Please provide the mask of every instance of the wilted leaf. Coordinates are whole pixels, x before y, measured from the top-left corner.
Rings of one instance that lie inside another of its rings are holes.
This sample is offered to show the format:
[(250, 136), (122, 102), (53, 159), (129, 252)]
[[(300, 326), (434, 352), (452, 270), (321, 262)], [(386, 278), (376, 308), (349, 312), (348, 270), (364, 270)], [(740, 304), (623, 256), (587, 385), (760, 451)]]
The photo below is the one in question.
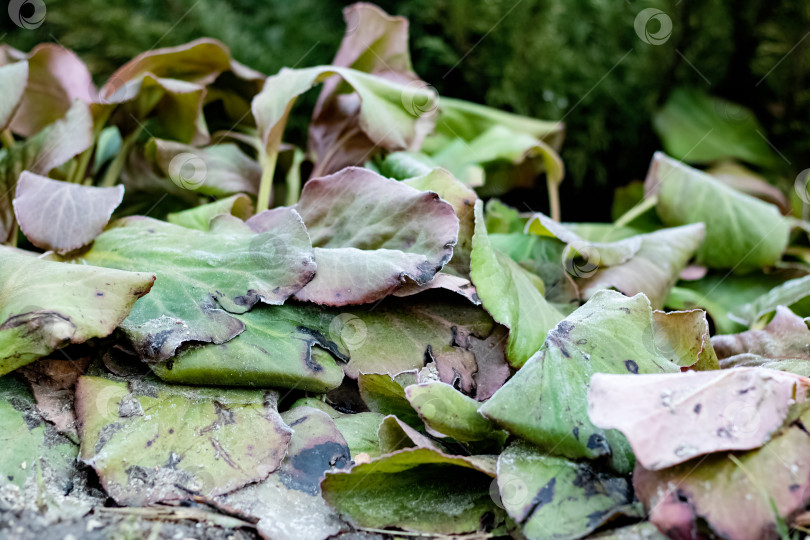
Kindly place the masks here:
[(512, 366), (519, 367), (541, 347), (549, 330), (564, 317), (545, 300), (532, 281), (529, 273), (504, 254), (494, 249), (486, 231), (481, 201), (477, 201), (475, 208), (475, 231), (471, 261), (471, 277), (484, 307), (496, 320), (510, 329), (507, 345), (507, 358)]
[(41, 249), (54, 251), (62, 254), (79, 248), (89, 243), (102, 232), (113, 212), (122, 201), (124, 193), (123, 185), (109, 188), (89, 186), (53, 180), (43, 176), (24, 171), (19, 178), (13, 204), (17, 221), (28, 240)]
[(804, 510), (810, 499), (810, 461), (806, 458), (810, 453), (810, 438), (804, 428), (810, 421), (810, 413), (805, 412), (798, 421), (776, 436), (762, 448), (742, 453), (717, 453), (659, 471), (647, 471), (638, 464), (634, 474), (634, 487), (653, 523), (670, 538), (692, 538), (699, 527), (707, 533), (732, 540), (778, 538), (777, 523), (784, 520), (789, 527), (792, 518)]
[(27, 84), (18, 109), (11, 122), (12, 131), (25, 137), (30, 137), (40, 132), (47, 126), (64, 117), (75, 101), (80, 100), (85, 103), (89, 103), (94, 87), (88, 69), (75, 53), (53, 43), (44, 43), (35, 47), (27, 56), (28, 72)]
[(588, 396), (590, 420), (599, 427), (619, 430), (628, 438), (640, 466), (650, 470), (658, 470), (678, 464), (703, 454), (729, 450), (749, 450), (763, 445), (786, 423), (794, 420), (803, 407), (810, 389), (810, 379), (763, 368), (739, 368), (730, 370), (637, 376), (602, 374), (598, 373), (593, 376)]
[(175, 213), (168, 214), (167, 221), (170, 223), (192, 229), (205, 231), (209, 230), (211, 220), (219, 215), (226, 214), (232, 215), (244, 221), (253, 216), (253, 206), (249, 197), (240, 194), (229, 197), (223, 199)]
[(657, 212), (663, 222), (669, 227), (702, 222), (706, 225), (706, 240), (697, 253), (697, 262), (712, 268), (728, 268), (747, 270), (775, 264), (787, 246), (789, 226), (776, 207), (728, 187), (704, 172), (696, 170), (657, 151), (652, 161), (645, 184), (646, 193), (657, 195)]
[[(643, 235), (633, 237), (641, 240), (641, 247), (626, 263), (596, 269), (593, 274), (584, 278), (579, 284), (583, 297), (588, 298), (600, 289), (613, 288), (629, 296), (642, 292), (648, 297), (653, 308), (658, 309), (662, 308), (671, 288), (675, 284), (683, 270), (703, 241), (705, 233), (705, 227), (701, 222), (681, 227), (666, 229)], [(589, 258), (589, 263), (594, 264)]]
[(323, 540), (348, 528), (320, 497), (320, 481), (327, 470), (345, 468), (350, 462), (349, 449), (343, 437), (327, 414), (309, 407), (298, 407), (282, 414), (283, 420), (294, 429), (287, 452), (278, 470), (262, 482), (214, 499), (230, 508), (234, 508), (245, 514), (259, 519), (256, 526), (261, 536), (268, 540)]
[(494, 471), (492, 464), (481, 457), (468, 458), (448, 455), (430, 448), (408, 448), (389, 455), (383, 455), (367, 463), (357, 464), (346, 472), (328, 473), (321, 484), (324, 499), (343, 516), (356, 526), (373, 528), (398, 527), (406, 530), (437, 534), (458, 534), (485, 530), (503, 521), (502, 513), (492, 500), (489, 489)]
[(4, 96), (0, 102), (0, 129), (5, 130), (11, 121), (13, 116), (17, 110), (24, 93), (27, 84), (28, 76), (28, 63), (24, 61), (13, 63), (0, 67), (0, 95)]
[(492, 437), (497, 438), (501, 433), (497, 431), (491, 421), (481, 415), (478, 411), (479, 403), (458, 391), (451, 386), (442, 382), (430, 382), (408, 386), (404, 389), (406, 397), (411, 405), (428, 427), (434, 430), (443, 436), (448, 436), (462, 442), (479, 441)]
[(399, 84), (380, 77), (352, 69), (333, 66), (319, 66), (310, 68), (294, 69), (283, 68), (279, 73), (267, 79), (263, 89), (253, 100), (252, 108), (269, 161), (277, 154), (286, 122), (296, 98), (317, 84), (337, 75), (355, 91), (359, 98), (359, 109), (355, 114), (355, 129), (362, 131), (374, 145), (391, 150), (415, 149), (424, 135), (433, 125), (437, 97), (424, 86)]
[(33, 361), (69, 343), (81, 343), (91, 338), (108, 336), (129, 313), (135, 301), (149, 291), (155, 279), (154, 274), (127, 272), (48, 261), (21, 253), (3, 246), (0, 250), (0, 341), (0, 374), (4, 374)]
[(710, 340), (710, 330), (705, 311), (698, 309), (687, 311), (673, 311), (669, 312), (653, 311), (654, 340), (659, 353), (676, 365), (702, 371), (719, 369), (717, 356)]
[(749, 325), (754, 323), (766, 315), (776, 310), (779, 305), (787, 306), (800, 313), (810, 315), (807, 299), (810, 294), (810, 275), (792, 279), (777, 285), (760, 296), (745, 304), (736, 306), (730, 310), (729, 317)]
[(776, 367), (771, 362), (794, 361), (798, 365), (805, 364), (805, 370), (810, 370), (810, 330), (804, 320), (783, 306), (777, 306), (775, 316), (766, 327), (760, 330), (751, 330), (732, 335), (717, 335), (712, 338), (712, 343), (723, 367), (762, 365), (766, 367)]
[(70, 492), (75, 471), (75, 464), (78, 448), (67, 438), (59, 434), (55, 428), (43, 420), (36, 411), (33, 396), (27, 387), (12, 376), (6, 376), (0, 379), (0, 442), (3, 448), (3, 458), (0, 462), (0, 485), (12, 484), (41, 498), (46, 494), (41, 492), (43, 487), (54, 494), (63, 495)]
[(252, 482), (263, 480), (281, 464), (292, 433), (276, 411), (276, 395), (262, 391), (203, 388), (164, 385), (147, 380), (115, 381), (100, 377), (83, 376), (78, 380), (76, 391), (76, 410), (80, 425), (82, 461), (94, 467), (107, 493), (120, 504), (140, 506), (156, 502), (186, 499), (190, 490), (208, 497), (225, 494)]
[(68, 111), (64, 118), (50, 125), (34, 136), (5, 150), (0, 156), (0, 193), (5, 194), (0, 200), (0, 242), (5, 243), (10, 241), (15, 231), (12, 201), (16, 188), (17, 179), (25, 169), (36, 174), (47, 175), (50, 170), (61, 165), (90, 146), (93, 142), (92, 129), (92, 119), (87, 105), (77, 100)]
[(308, 236), (300, 217), (293, 209), (276, 209), (273, 214), (275, 227), (269, 232), (255, 233), (241, 221), (225, 215), (215, 219), (210, 231), (198, 231), (149, 218), (135, 216), (116, 221), (98, 238), (80, 260), (92, 265), (131, 270), (148, 269), (157, 273), (158, 279), (152, 294), (137, 304), (121, 326), (142, 358), (152, 361), (167, 360), (182, 343), (190, 341), (224, 343), (244, 331), (244, 324), (228, 313), (243, 313), (259, 301), (269, 304), (280, 304), (312, 278), (315, 268)]
[(318, 268), (315, 278), (296, 294), (297, 299), (335, 306), (373, 302), (386, 296), (410, 280), (420, 285), (428, 283), (450, 259), (458, 236), (459, 222), (452, 207), (432, 192), (420, 191), (395, 180), (384, 178), (369, 170), (351, 167), (327, 177), (310, 180), (305, 186), (296, 209), (300, 212), (312, 241)]
[(47, 358), (28, 365), (19, 370), (29, 383), (36, 402), (36, 407), (42, 417), (52, 423), (60, 433), (64, 434), (73, 441), (78, 443), (78, 436), (74, 406), (74, 389), (76, 381), (84, 372), (89, 362), (89, 358), (71, 359), (59, 359)]
[(262, 171), (258, 163), (243, 152), (236, 144), (228, 143), (199, 148), (173, 141), (158, 139), (151, 139), (146, 148), (147, 154), (153, 155), (155, 163), (165, 176), (176, 185), (181, 188), (202, 194), (220, 197), (239, 192), (257, 194)]
[(553, 328), (546, 339), (545, 346), (481, 407), (480, 411), (500, 426), (550, 452), (571, 458), (595, 458), (609, 455), (613, 467), (621, 473), (632, 470), (633, 456), (628, 443), (620, 433), (597, 428), (587, 417), (587, 392), (593, 373), (655, 373), (678, 372), (680, 368), (663, 356), (657, 346), (650, 305), (642, 294), (629, 298), (611, 291), (599, 291), (584, 305)]
[(773, 166), (776, 156), (768, 145), (767, 140), (758, 133), (763, 130), (750, 110), (733, 102), (711, 96), (697, 90), (677, 88), (672, 91), (666, 104), (653, 117), (653, 124), (656, 131), (662, 139), (665, 148), (668, 153), (679, 159), (687, 160), (692, 163), (708, 163), (725, 158), (738, 158), (754, 165)]
[(521, 527), (522, 534), (529, 540), (553, 538), (562, 540), (581, 538), (611, 519), (623, 514), (632, 513), (631, 503), (633, 499), (631, 485), (623, 478), (599, 471), (586, 462), (573, 462), (563, 458), (550, 455), (523, 441), (515, 441), (499, 456), (497, 480), (500, 500), (507, 512)]
[[(409, 88), (428, 89), (427, 85), (418, 79), (412, 69), (408, 47), (408, 21), (403, 17), (392, 17), (373, 4), (357, 3), (344, 8), (343, 15), (348, 28), (338, 51), (331, 64), (338, 67), (349, 68), (374, 75)], [(309, 148), (316, 158), (315, 176), (333, 173), (347, 166), (358, 165), (369, 159), (378, 147), (366, 132), (358, 128), (358, 121), (362, 112), (363, 103), (360, 95), (346, 91), (339, 78), (333, 77), (325, 81), (315, 109), (309, 131)], [(432, 128), (435, 121), (433, 111), (424, 108), (436, 105), (430, 100), (418, 101), (403, 93), (401, 106), (417, 117), (414, 136), (408, 147), (415, 149), (420, 146), (423, 138)]]
[(244, 332), (223, 344), (192, 344), (166, 361), (151, 366), (154, 372), (165, 381), (186, 384), (210, 384), (267, 388), (295, 388), (309, 391), (324, 392), (339, 386), (344, 376), (343, 369), (335, 360), (345, 363), (348, 358), (339, 351), (337, 341), (341, 336), (330, 331), (330, 322), (336, 316), (321, 312), (316, 307), (284, 305), (256, 307), (244, 314), (233, 317), (244, 325)]

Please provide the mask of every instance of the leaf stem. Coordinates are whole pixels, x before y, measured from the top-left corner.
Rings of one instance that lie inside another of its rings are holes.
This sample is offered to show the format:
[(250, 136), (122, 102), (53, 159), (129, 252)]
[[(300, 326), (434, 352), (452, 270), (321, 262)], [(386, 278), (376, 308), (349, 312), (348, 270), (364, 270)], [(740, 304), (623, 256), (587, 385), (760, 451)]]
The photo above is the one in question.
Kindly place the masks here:
[(559, 182), (557, 181), (547, 174), (547, 188), (549, 199), (551, 218), (555, 221), (560, 222), (561, 218), (561, 214), (559, 194)]
[(94, 143), (78, 156), (75, 169), (72, 169), (72, 174), (68, 175), (67, 181), (73, 183), (82, 183), (84, 179), (89, 161), (94, 149), (96, 140), (94, 138)]
[(103, 179), (101, 183), (101, 187), (112, 187), (116, 185), (126, 162), (129, 152), (142, 131), (142, 126), (139, 126), (122, 141), (121, 147), (119, 152), (108, 166)]
[(304, 160), (305, 154), (297, 148), (293, 149), (293, 156), (290, 168), (286, 176), (286, 185), (287, 191), (285, 199), (285, 203), (287, 206), (291, 206), (297, 203), (300, 197), (301, 185), (301, 172), (300, 167)]
[(652, 208), (655, 207), (658, 201), (657, 195), (653, 195), (643, 199), (624, 214), (617, 219), (614, 223), (614, 228), (622, 227), (627, 225)]
[(7, 148), (11, 148), (14, 144), (14, 138), (10, 130), (11, 129), (4, 129), (0, 134), (0, 138), (4, 147)]
[(262, 173), (259, 190), (257, 198), (256, 211), (258, 213), (263, 211), (269, 209), (270, 203), (272, 196), (272, 187), (276, 164), (278, 156), (278, 150), (276, 146), (276, 150), (265, 154), (262, 158)]

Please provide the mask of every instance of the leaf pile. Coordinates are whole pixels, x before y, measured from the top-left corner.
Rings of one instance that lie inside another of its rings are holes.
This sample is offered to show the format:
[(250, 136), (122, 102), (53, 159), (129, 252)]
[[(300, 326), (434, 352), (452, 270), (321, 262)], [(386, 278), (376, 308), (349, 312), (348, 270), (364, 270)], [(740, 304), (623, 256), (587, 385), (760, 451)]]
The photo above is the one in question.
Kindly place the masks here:
[[(198, 521), (248, 538), (323, 540), (352, 534), (571, 539), (586, 537), (777, 538), (810, 525), (810, 328), (810, 224), (785, 214), (763, 179), (734, 183), (656, 153), (644, 185), (621, 191), (615, 224), (561, 223), (557, 188), (565, 172), (557, 152), (564, 127), (438, 96), (411, 69), (406, 21), (365, 3), (346, 7), (347, 33), (332, 65), (282, 71), (268, 78), (232, 60), (225, 46), (210, 39), (144, 53), (122, 67), (97, 91), (84, 65), (70, 52), (49, 44), (27, 54), (7, 48), (0, 74), (4, 149), (0, 153), (0, 181), (9, 195), (0, 210), (0, 401), (3, 448), (0, 502), (8, 512), (39, 512), (51, 527), (110, 522), (110, 514), (157, 521)], [(322, 83), (305, 151), (285, 142), (285, 123), (298, 96)], [(545, 173), (550, 215), (521, 212), (487, 196), (525, 186)]]

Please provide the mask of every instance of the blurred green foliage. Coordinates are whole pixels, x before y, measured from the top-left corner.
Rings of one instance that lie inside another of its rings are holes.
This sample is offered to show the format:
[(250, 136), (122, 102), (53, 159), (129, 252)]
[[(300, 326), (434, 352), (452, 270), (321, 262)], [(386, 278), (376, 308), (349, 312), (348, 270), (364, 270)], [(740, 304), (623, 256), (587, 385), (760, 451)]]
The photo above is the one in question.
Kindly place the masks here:
[[(411, 47), (416, 71), (443, 95), (467, 99), (538, 118), (563, 119), (569, 128), (562, 154), (569, 172), (562, 189), (566, 219), (585, 219), (578, 205), (569, 198), (587, 188), (589, 197), (609, 197), (613, 187), (643, 177), (653, 152), (662, 146), (652, 128), (651, 118), (675, 87), (690, 87), (746, 105), (755, 113), (770, 143), (784, 155), (784, 178), (790, 178), (808, 165), (802, 161), (810, 138), (806, 127), (810, 118), (810, 3), (798, 0), (656, 0), (650, 1), (554, 0), (379, 0), (378, 4), (391, 13), (403, 14), (411, 19)], [(330, 62), (343, 34), (342, 7), (351, 3), (337, 0), (81, 0), (46, 0), (46, 22), (36, 30), (21, 30), (4, 16), (5, 41), (26, 51), (40, 41), (56, 41), (76, 51), (99, 78), (109, 74), (120, 64), (143, 50), (179, 44), (206, 35), (225, 41), (237, 59), (268, 74), (286, 65), (304, 66)], [(672, 21), (672, 36), (662, 45), (645, 44), (635, 33), (633, 22), (642, 8), (660, 8)], [(293, 136), (304, 137), (293, 121)]]

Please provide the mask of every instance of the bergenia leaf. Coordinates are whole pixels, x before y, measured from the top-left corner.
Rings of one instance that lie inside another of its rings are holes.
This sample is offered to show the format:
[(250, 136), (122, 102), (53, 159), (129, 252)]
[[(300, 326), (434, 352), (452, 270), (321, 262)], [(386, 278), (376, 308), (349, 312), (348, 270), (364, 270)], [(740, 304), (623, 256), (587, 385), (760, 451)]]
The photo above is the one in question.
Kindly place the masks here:
[(681, 311), (653, 311), (654, 338), (658, 351), (673, 363), (682, 367), (690, 367), (695, 370), (703, 371), (719, 369), (718, 358), (710, 339), (710, 327), (706, 316), (706, 312), (700, 309)]
[(774, 317), (763, 329), (755, 329), (732, 335), (716, 335), (712, 337), (712, 344), (723, 367), (750, 366), (760, 366), (783, 370), (810, 376), (810, 331), (805, 321), (784, 306), (778, 306)]
[(706, 172), (729, 187), (747, 194), (777, 206), (783, 214), (789, 215), (791, 210), (790, 203), (785, 195), (780, 189), (766, 181), (764, 177), (735, 162), (723, 162), (708, 168)]
[(72, 490), (77, 476), (76, 458), (78, 453), (78, 447), (42, 418), (37, 412), (33, 395), (24, 383), (10, 375), (0, 378), (0, 443), (4, 448), (4, 459), (0, 461), (0, 483), (6, 491), (10, 485), (15, 487), (15, 492), (22, 495), (22, 501), (32, 504), (50, 497), (61, 497)]
[(267, 232), (256, 233), (238, 219), (228, 216), (216, 217), (209, 231), (198, 231), (145, 217), (129, 217), (115, 222), (96, 239), (92, 247), (81, 257), (81, 261), (92, 265), (131, 270), (145, 270), (157, 272), (158, 280), (152, 294), (136, 305), (121, 327), (141, 357), (150, 361), (166, 360), (180, 344), (191, 341), (224, 343), (244, 331), (244, 324), (227, 312), (243, 313), (256, 303), (280, 304), (312, 278), (315, 266), (309, 239), (300, 217), (293, 209), (276, 209), (273, 229)]
[(350, 462), (349, 447), (334, 422), (326, 413), (303, 405), (282, 414), (282, 419), (294, 429), (286, 455), (278, 470), (263, 481), (226, 495), (217, 497), (216, 501), (226, 507), (236, 509), (244, 515), (257, 518), (256, 528), (262, 537), (269, 540), (325, 540), (348, 528), (320, 496), (320, 482), (326, 470), (346, 468)]
[(94, 90), (91, 75), (83, 62), (72, 51), (51, 43), (37, 45), (27, 56), (28, 70), (28, 82), (19, 107), (11, 123), (11, 130), (24, 137), (30, 137), (38, 133), (47, 126), (65, 116), (75, 100), (80, 100), (86, 103), (90, 103)]
[(386, 296), (410, 280), (420, 285), (428, 283), (450, 259), (458, 236), (459, 221), (452, 206), (442, 200), (433, 192), (421, 191), (391, 179), (384, 178), (369, 170), (351, 167), (327, 177), (310, 180), (305, 186), (296, 209), (300, 212), (312, 241), (319, 270), (314, 279), (295, 295), (297, 299), (335, 306), (374, 302)]
[(781, 256), (787, 245), (789, 225), (775, 206), (730, 188), (704, 172), (694, 169), (659, 152), (654, 156), (645, 184), (646, 192), (657, 196), (656, 210), (662, 221), (669, 227), (702, 222), (706, 225), (706, 239), (697, 253), (697, 263), (714, 268), (732, 268), (740, 270), (749, 270), (774, 264)]
[(766, 167), (773, 166), (777, 157), (762, 134), (762, 128), (752, 111), (740, 105), (692, 89), (676, 88), (671, 93), (665, 105), (653, 117), (654, 128), (662, 139), (665, 148), (670, 155), (694, 163), (710, 163), (725, 158), (738, 158), (749, 163)]
[(239, 194), (206, 204), (205, 204), (179, 212), (167, 214), (167, 221), (173, 224), (183, 226), (187, 228), (205, 231), (209, 230), (210, 226), (211, 220), (218, 216), (223, 214), (232, 215), (240, 219), (246, 220), (253, 216), (253, 206), (252, 202), (248, 196), (242, 194)]
[[(583, 297), (587, 299), (600, 289), (613, 288), (629, 296), (643, 292), (650, 300), (652, 306), (656, 309), (662, 308), (671, 288), (677, 281), (681, 273), (702, 243), (705, 235), (705, 227), (701, 222), (680, 227), (664, 229), (648, 234), (630, 237), (641, 240), (641, 247), (629, 260), (621, 264), (600, 268), (596, 268), (592, 275), (586, 276), (578, 283)], [(588, 263), (594, 264), (593, 257), (589, 257)], [(600, 251), (592, 244), (590, 250)]]
[(20, 175), (13, 204), (17, 220), (23, 232), (32, 243), (41, 249), (64, 253), (77, 249), (89, 243), (103, 231), (116, 207), (121, 203), (124, 193), (123, 185), (109, 188), (88, 186), (59, 181), (25, 171)]
[(561, 457), (551, 455), (523, 441), (518, 440), (511, 444), (498, 458), (498, 472), (497, 479), (501, 502), (508, 513), (521, 527), (522, 534), (529, 540), (539, 540), (549, 538), (574, 540), (583, 537), (612, 518), (622, 514), (632, 513), (632, 489), (626, 479), (608, 473), (600, 472), (587, 462), (574, 462)]
[(267, 79), (264, 88), (253, 101), (252, 108), (268, 159), (272, 160), (277, 154), (286, 122), (296, 98), (317, 84), (333, 76), (338, 76), (354, 89), (360, 100), (356, 123), (358, 129), (362, 131), (374, 145), (391, 150), (416, 149), (422, 137), (432, 126), (435, 116), (436, 96), (424, 86), (400, 84), (349, 68), (326, 66), (298, 69), (283, 69), (277, 74)]
[[(428, 89), (428, 85), (420, 80), (412, 70), (408, 46), (408, 21), (403, 17), (392, 17), (372, 4), (358, 3), (345, 8), (343, 14), (346, 21), (347, 30), (339, 49), (331, 64), (337, 67), (349, 68), (374, 75), (411, 88)], [(319, 176), (335, 172), (347, 166), (359, 165), (373, 156), (374, 152), (386, 147), (380, 146), (363, 130), (358, 128), (358, 118), (361, 113), (362, 101), (359, 93), (346, 93), (339, 78), (333, 77), (325, 81), (313, 114), (309, 130), (309, 150), (315, 155), (316, 167), (312, 176)], [(435, 107), (435, 100), (409, 101), (411, 95), (403, 94), (402, 106), (417, 116), (415, 135), (408, 148), (417, 149), (426, 134), (432, 129), (435, 115), (433, 110), (425, 107)]]
[[(761, 448), (745, 452), (716, 453), (658, 471), (649, 471), (638, 465), (632, 477), (637, 497), (643, 503), (652, 523), (672, 537), (687, 538), (700, 528), (708, 533), (732, 540), (774, 536), (780, 526), (788, 530), (810, 501), (810, 463), (806, 458), (810, 450), (810, 440), (804, 426), (810, 424), (810, 413), (805, 412), (799, 419)], [(736, 415), (736, 422), (743, 426), (753, 426), (760, 420), (757, 411), (749, 409)]]
[(76, 391), (76, 409), (80, 425), (81, 444), (80, 459), (95, 469), (107, 493), (119, 504), (140, 506), (157, 502), (186, 499), (191, 491), (209, 497), (225, 494), (250, 483), (262, 480), (279, 467), (291, 437), (291, 430), (282, 420), (276, 409), (276, 396), (263, 391), (184, 387), (164, 385), (147, 380), (116, 381), (101, 377), (84, 376), (78, 380)]
[(491, 421), (481, 415), (478, 411), (479, 403), (473, 399), (463, 394), (449, 385), (442, 382), (435, 381), (421, 384), (411, 385), (405, 388), (405, 395), (414, 409), (427, 426), (442, 436), (450, 437), (463, 442), (483, 440), (492, 437), (496, 437), (499, 433), (494, 427)]
[(0, 374), (4, 374), (33, 361), (69, 343), (82, 343), (90, 338), (108, 336), (125, 319), (136, 300), (149, 291), (155, 279), (155, 274), (128, 272), (85, 266), (71, 265), (45, 260), (5, 247), (0, 247), (0, 360)]
[(760, 319), (773, 312), (781, 305), (789, 307), (803, 314), (807, 309), (807, 299), (810, 295), (810, 275), (788, 280), (775, 286), (760, 296), (747, 303), (733, 307), (728, 314), (731, 319), (747, 325), (753, 324)]
[(564, 317), (546, 301), (530, 278), (530, 274), (506, 255), (496, 250), (488, 238), (482, 210), (483, 204), (480, 200), (475, 203), (475, 232), (471, 257), (471, 277), (484, 307), (493, 317), (497, 321), (510, 329), (507, 345), (507, 358), (513, 366), (520, 367), (542, 346), (549, 330)]
[(647, 299), (641, 294), (628, 298), (613, 291), (599, 291), (584, 305), (553, 328), (545, 341), (545, 346), (522, 367), (515, 376), (482, 405), (480, 411), (508, 431), (547, 450), (572, 459), (610, 456), (611, 465), (619, 472), (630, 472), (633, 464), (633, 453), (621, 433), (599, 429), (588, 418), (586, 393), (593, 373), (677, 373), (680, 367), (663, 356), (657, 346), (651, 308)]
[(205, 195), (222, 196), (240, 193), (257, 194), (262, 169), (257, 162), (241, 151), (237, 145), (230, 143), (214, 145), (202, 148), (162, 139), (153, 139), (146, 145), (146, 154), (154, 156), (155, 163), (163, 175), (179, 187)]
[(459, 534), (487, 530), (486, 524), (497, 525), (503, 520), (503, 513), (494, 503), (490, 495), (490, 486), (494, 472), (493, 463), (486, 464), (480, 459), (450, 455), (428, 448), (408, 448), (389, 455), (384, 455), (362, 464), (356, 464), (348, 471), (329, 472), (321, 484), (324, 500), (356, 526), (378, 528), (396, 526), (409, 531), (437, 534)]
[(0, 69), (0, 93), (3, 97), (0, 101), (0, 129), (5, 130), (11, 121), (13, 116), (17, 110), (26, 88), (28, 77), (28, 63), (24, 61), (3, 65)]
[(593, 376), (588, 394), (589, 417), (598, 427), (620, 430), (627, 438), (640, 465), (649, 470), (658, 470), (682, 463), (700, 455), (729, 450), (749, 450), (762, 446), (787, 422), (793, 421), (804, 408), (810, 389), (810, 379), (763, 368), (738, 368), (727, 370), (665, 374), (649, 374), (637, 376), (598, 373)]

